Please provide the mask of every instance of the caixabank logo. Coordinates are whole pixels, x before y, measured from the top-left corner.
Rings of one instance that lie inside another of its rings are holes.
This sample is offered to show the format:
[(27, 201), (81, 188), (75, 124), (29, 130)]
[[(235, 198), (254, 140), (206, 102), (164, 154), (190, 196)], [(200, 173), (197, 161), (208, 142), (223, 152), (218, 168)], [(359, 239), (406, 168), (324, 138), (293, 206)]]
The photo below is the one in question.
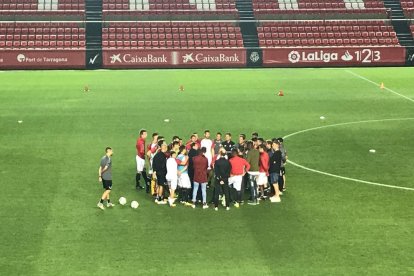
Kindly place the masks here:
[(119, 63), (134, 64), (161, 64), (166, 63), (168, 62), (167, 57), (165, 54), (158, 54), (160, 55), (152, 54), (143, 54), (145, 55), (131, 54), (129, 53), (125, 54), (117, 53), (119, 54), (114, 54), (110, 56), (110, 63), (113, 64)]
[(236, 53), (229, 54), (221, 53), (212, 54), (206, 53), (196, 53), (192, 52), (190, 53), (184, 53), (182, 56), (182, 61), (184, 64), (195, 63), (212, 63), (210, 64), (219, 63), (238, 63), (240, 62), (240, 58), (238, 54)]

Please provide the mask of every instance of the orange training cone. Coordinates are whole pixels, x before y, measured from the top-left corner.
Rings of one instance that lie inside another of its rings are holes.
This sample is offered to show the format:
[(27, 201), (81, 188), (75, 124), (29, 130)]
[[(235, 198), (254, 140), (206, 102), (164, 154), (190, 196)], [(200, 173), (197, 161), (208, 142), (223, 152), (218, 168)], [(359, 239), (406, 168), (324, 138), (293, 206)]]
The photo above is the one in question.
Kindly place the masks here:
[(384, 89), (385, 87), (383, 82), (381, 82), (380, 87), (380, 89)]
[(181, 92), (185, 91), (184, 90), (184, 86), (182, 85), (180, 85), (179, 90)]
[(284, 96), (283, 90), (280, 90), (278, 94), (278, 96)]

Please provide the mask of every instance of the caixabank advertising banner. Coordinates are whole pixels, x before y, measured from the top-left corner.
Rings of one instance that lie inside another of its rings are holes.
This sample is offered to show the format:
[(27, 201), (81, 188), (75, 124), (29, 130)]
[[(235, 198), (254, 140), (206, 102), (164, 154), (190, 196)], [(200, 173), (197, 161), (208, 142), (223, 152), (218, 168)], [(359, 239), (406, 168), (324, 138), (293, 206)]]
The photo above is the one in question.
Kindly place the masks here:
[(103, 50), (103, 67), (106, 68), (216, 68), (239, 67), (246, 67), (246, 49), (214, 49), (210, 50), (198, 49), (191, 49), (163, 50), (159, 49), (149, 50), (147, 49), (143, 50), (138, 49), (134, 50)]
[(269, 48), (263, 49), (263, 67), (295, 67), (350, 66), (374, 66), (397, 65), (404, 65), (405, 63), (406, 51), (404, 47), (334, 47), (322, 47), (316, 48)]
[(85, 50), (5, 50), (0, 52), (0, 68), (3, 69), (81, 69), (85, 68)]

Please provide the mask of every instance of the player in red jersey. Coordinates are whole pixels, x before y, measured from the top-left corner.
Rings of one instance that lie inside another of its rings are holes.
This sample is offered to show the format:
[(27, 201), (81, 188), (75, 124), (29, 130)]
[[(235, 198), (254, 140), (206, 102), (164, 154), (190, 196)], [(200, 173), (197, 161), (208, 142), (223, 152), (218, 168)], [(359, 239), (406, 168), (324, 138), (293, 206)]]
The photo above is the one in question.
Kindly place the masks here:
[(244, 159), (238, 156), (238, 152), (237, 149), (233, 149), (231, 152), (232, 157), (229, 161), (231, 166), (231, 175), (229, 179), (228, 180), (230, 186), (232, 184), (237, 193), (236, 201), (234, 205), (237, 209), (242, 199), (241, 196), (242, 183), (243, 177), (250, 169), (250, 164)]
[(186, 142), (186, 148), (188, 152), (191, 148), (191, 144), (193, 143), (196, 143), (198, 146), (199, 149), (201, 146), (201, 141), (198, 137), (198, 134), (197, 133), (193, 133), (190, 138), (190, 140)]
[[(152, 135), (152, 139), (151, 144), (148, 145), (146, 151), (146, 155), (149, 162), (149, 175), (153, 175), (152, 162), (153, 164), (153, 158), (157, 152), (158, 148), (159, 149), (158, 145), (159, 135), (158, 133), (153, 133)], [(154, 194), (155, 192), (156, 187), (156, 183), (155, 179), (151, 178), (151, 184), (150, 186), (151, 194)], [(149, 192), (148, 190), (147, 194)]]
[(136, 178), (136, 187), (137, 189), (141, 189), (145, 188), (140, 184), (141, 175), (145, 183), (147, 193), (148, 191), (149, 193), (149, 183), (146, 171), (145, 164), (145, 140), (147, 136), (147, 132), (145, 129), (141, 129), (139, 133), (139, 138), (137, 139), (136, 146), (137, 153), (136, 158), (136, 165), (137, 169)]
[(259, 188), (260, 192), (260, 198), (261, 200), (265, 199), (264, 192), (265, 185), (266, 187), (268, 183), (269, 169), (269, 156), (266, 150), (266, 145), (262, 145), (260, 146), (259, 147), (260, 156), (259, 163), (259, 175), (257, 179), (257, 184)]

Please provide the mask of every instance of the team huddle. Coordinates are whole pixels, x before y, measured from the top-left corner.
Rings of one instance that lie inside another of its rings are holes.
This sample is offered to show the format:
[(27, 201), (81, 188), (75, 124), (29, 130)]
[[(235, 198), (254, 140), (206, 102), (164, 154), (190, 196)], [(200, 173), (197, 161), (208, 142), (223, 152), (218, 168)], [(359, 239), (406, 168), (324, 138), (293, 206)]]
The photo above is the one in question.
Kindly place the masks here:
[[(201, 202), (203, 210), (209, 208), (208, 202), (214, 204), (214, 209), (218, 210), (219, 202), (229, 211), (231, 203), (238, 209), (244, 202), (245, 190), (250, 190), (249, 205), (257, 205), (260, 201), (269, 198), (271, 202), (281, 202), (281, 196), (286, 189), (285, 165), (287, 158), (287, 152), (283, 144), (283, 138), (274, 138), (270, 140), (265, 140), (259, 137), (257, 133), (253, 133), (251, 139), (247, 141), (245, 133), (238, 136), (238, 143), (233, 142), (231, 133), (226, 133), (223, 141), (221, 133), (217, 133), (215, 139), (210, 139), (210, 130), (205, 130), (201, 140), (195, 132), (191, 135), (190, 140), (185, 143), (178, 136), (174, 136), (171, 143), (167, 144), (165, 138), (156, 133), (152, 133), (152, 142), (146, 146), (147, 130), (141, 130), (136, 143), (136, 165), (137, 169), (136, 178), (136, 189), (142, 189), (154, 196), (155, 204), (167, 204), (174, 208), (177, 202), (195, 209), (197, 202)], [(98, 171), (100, 180), (105, 190), (98, 205), (99, 208), (104, 209), (103, 202), (107, 200), (107, 207), (113, 206), (109, 199), (109, 194), (112, 187), (111, 161), (112, 149), (107, 148)], [(207, 188), (212, 188), (212, 200), (207, 201)], [(149, 163), (148, 175), (144, 164)], [(140, 185), (142, 180), (145, 186)]]
[[(153, 133), (151, 143), (146, 147), (147, 130), (141, 130), (136, 145), (137, 154), (136, 159), (137, 166), (136, 183), (137, 189), (145, 189), (155, 197), (155, 204), (168, 204), (172, 207), (176, 207), (176, 202), (195, 208), (197, 202), (201, 202), (204, 209), (208, 208), (207, 193), (207, 187), (213, 188), (213, 199), (209, 202), (214, 204), (214, 209), (218, 210), (219, 200), (228, 210), (232, 202), (237, 209), (244, 201), (244, 190), (250, 189), (249, 205), (259, 205), (259, 201), (269, 198), (271, 202), (281, 202), (281, 196), (286, 188), (285, 163), (287, 159), (287, 153), (284, 147), (282, 138), (267, 140), (260, 138), (257, 133), (253, 133), (251, 140), (246, 140), (246, 134), (240, 134), (238, 143), (233, 142), (230, 133), (226, 133), (223, 141), (221, 133), (217, 133), (215, 139), (210, 139), (210, 130), (204, 131), (204, 136), (201, 140), (196, 133), (192, 134), (189, 141), (185, 143), (178, 136), (174, 136), (171, 143), (167, 144), (166, 140), (157, 133)], [(145, 163), (146, 157), (149, 162), (149, 177), (146, 172)], [(141, 179), (145, 182), (145, 187), (141, 186)]]

